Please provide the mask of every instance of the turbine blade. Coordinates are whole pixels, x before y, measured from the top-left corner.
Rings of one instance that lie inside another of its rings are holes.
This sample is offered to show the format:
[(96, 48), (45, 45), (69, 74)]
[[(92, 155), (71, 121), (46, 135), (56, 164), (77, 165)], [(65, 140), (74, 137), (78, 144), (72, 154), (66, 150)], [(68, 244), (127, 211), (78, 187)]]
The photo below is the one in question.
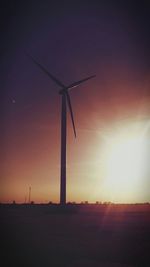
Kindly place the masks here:
[(45, 73), (58, 85), (62, 88), (65, 88), (65, 85), (54, 76), (48, 71), (46, 71), (48, 70), (44, 67), (34, 59), (31, 55), (27, 54), (27, 55), (40, 69)]
[(68, 86), (67, 85), (67, 89), (69, 89), (73, 88), (86, 81), (92, 78), (96, 77), (96, 75), (93, 75), (88, 77), (73, 83)]
[(70, 113), (73, 127), (73, 129), (75, 137), (76, 137), (76, 132), (74, 120), (72, 108), (71, 103), (70, 97), (68, 92), (66, 90), (67, 101)]

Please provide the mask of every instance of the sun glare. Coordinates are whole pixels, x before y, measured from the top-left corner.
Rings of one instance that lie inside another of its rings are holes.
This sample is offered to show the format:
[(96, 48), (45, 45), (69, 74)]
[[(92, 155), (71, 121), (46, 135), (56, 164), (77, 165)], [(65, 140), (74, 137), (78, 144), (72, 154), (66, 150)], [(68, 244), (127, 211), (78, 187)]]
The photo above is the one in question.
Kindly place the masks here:
[(122, 128), (116, 132), (112, 133), (111, 137), (107, 139), (107, 144), (105, 148), (103, 156), (104, 156), (104, 169), (105, 177), (103, 187), (107, 190), (109, 197), (111, 194), (111, 201), (119, 199), (125, 200), (126, 199), (131, 199), (137, 194), (146, 169), (145, 165), (146, 157), (146, 150), (148, 146), (148, 139), (142, 129), (141, 132), (140, 127), (132, 129), (129, 124), (127, 128)]
[(145, 140), (141, 140), (140, 138), (136, 138), (136, 139), (123, 140), (117, 144), (113, 144), (109, 155), (107, 164), (108, 174), (109, 178), (111, 175), (114, 185), (120, 184), (121, 185), (123, 181), (123, 186), (125, 186), (125, 184), (133, 183), (135, 180), (139, 179), (142, 173), (143, 165), (143, 158), (144, 154)]

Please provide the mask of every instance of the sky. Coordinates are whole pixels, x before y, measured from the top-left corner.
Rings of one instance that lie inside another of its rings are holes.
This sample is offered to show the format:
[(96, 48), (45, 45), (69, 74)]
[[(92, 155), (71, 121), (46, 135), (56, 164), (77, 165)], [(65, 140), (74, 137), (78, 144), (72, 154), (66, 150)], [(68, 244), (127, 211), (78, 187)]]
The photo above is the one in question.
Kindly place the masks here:
[(59, 202), (60, 180), (60, 123), (61, 99), (58, 86), (35, 65), (26, 54), (31, 54), (36, 60), (42, 64), (63, 83), (68, 84), (91, 75), (96, 75), (96, 77), (73, 89), (70, 92), (77, 134), (77, 139), (74, 138), (70, 117), (68, 113), (67, 142), (67, 201), (82, 202), (108, 201), (125, 203), (150, 202), (150, 169), (148, 160), (150, 155), (150, 50), (149, 28), (150, 24), (148, 1), (137, 2), (133, 1), (72, 1), (63, 3), (56, 1), (31, 1), (27, 3), (22, 1), (6, 1), (2, 5), (1, 13), (2, 29), (1, 38), (2, 42), (1, 57), (1, 89), (2, 94), (1, 101), (1, 157), (0, 202), (21, 202), (28, 201), (28, 192), (31, 185), (31, 199), (36, 202), (45, 203), (50, 201)]

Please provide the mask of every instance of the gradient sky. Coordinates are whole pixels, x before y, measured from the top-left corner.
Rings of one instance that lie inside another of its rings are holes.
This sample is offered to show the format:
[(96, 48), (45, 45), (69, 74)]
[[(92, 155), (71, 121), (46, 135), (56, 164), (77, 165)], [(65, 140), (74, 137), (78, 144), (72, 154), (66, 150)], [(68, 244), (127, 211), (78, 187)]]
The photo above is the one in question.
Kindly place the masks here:
[[(92, 1), (85, 1), (68, 4), (55, 1), (32, 1), (28, 3), (6, 1), (2, 8), (2, 21), (3, 25), (2, 40), (2, 76), (1, 81), (3, 94), (1, 100), (2, 113), (1, 118), (2, 129), (1, 134), (1, 172), (0, 201), (9, 202), (13, 200), (24, 202), (28, 197), (28, 187), (32, 187), (31, 199), (37, 202), (59, 201), (60, 157), (60, 117), (61, 99), (58, 93), (59, 89), (26, 55), (27, 51), (64, 83), (68, 84), (90, 75), (96, 74), (96, 78), (85, 83), (81, 86), (70, 91), (77, 133), (77, 139), (74, 138), (69, 115), (68, 121), (67, 172), (67, 200), (78, 202), (88, 200), (89, 202), (102, 201), (127, 202), (145, 202), (150, 201), (150, 171), (148, 161), (150, 154), (149, 130), (150, 120), (150, 45), (149, 28), (150, 24), (148, 4), (144, 1), (139, 5), (132, 1)], [(106, 174), (108, 166), (104, 158), (111, 146), (111, 140), (123, 139), (127, 132), (134, 137), (145, 134), (146, 146), (143, 171), (138, 182), (132, 187), (124, 189), (112, 184), (110, 189), (110, 182), (106, 181)]]

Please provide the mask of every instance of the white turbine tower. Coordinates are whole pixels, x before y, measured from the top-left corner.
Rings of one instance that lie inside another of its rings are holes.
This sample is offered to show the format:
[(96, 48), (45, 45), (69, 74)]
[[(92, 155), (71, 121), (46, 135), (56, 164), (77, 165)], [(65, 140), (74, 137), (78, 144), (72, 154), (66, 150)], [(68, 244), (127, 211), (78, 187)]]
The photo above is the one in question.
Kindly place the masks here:
[(73, 114), (70, 97), (68, 91), (73, 88), (90, 79), (95, 77), (97, 75), (93, 75), (78, 81), (74, 82), (71, 84), (67, 86), (65, 85), (48, 71), (47, 70), (47, 69), (40, 64), (30, 55), (28, 55), (37, 66), (46, 74), (61, 88), (59, 92), (59, 93), (62, 97), (61, 119), (61, 164), (60, 183), (60, 204), (64, 205), (65, 203), (66, 205), (66, 140), (67, 120), (67, 103), (68, 105), (68, 106), (71, 118), (73, 129), (75, 137), (76, 137), (76, 132)]

